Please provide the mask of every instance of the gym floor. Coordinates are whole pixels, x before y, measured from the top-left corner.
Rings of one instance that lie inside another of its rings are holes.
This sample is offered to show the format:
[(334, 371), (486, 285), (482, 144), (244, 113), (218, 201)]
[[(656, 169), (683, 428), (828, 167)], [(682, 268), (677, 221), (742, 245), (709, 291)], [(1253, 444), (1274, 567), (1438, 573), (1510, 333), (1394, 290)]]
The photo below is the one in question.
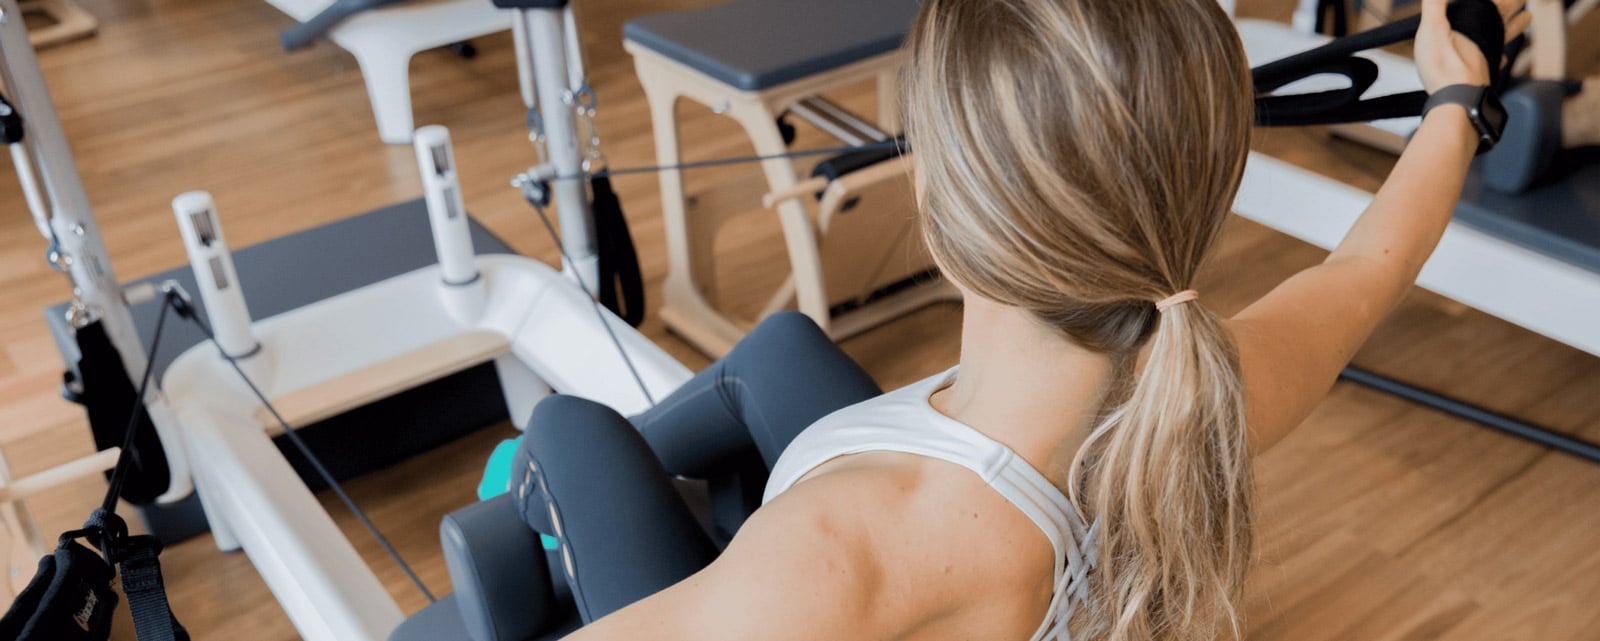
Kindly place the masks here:
[[(1248, 592), (1249, 637), (1256, 641), (1346, 639), (1558, 640), (1591, 638), (1600, 623), (1600, 538), (1600, 468), (1361, 388), (1341, 383), (1301, 429), (1259, 460), (1261, 555)], [(379, 143), (355, 60), (330, 44), (287, 55), (278, 49), (277, 32), (291, 21), (265, 3), (245, 0), (93, 0), (88, 7), (103, 20), (98, 36), (42, 51), (42, 65), (119, 275), (125, 280), (186, 264), (168, 201), (187, 189), (212, 191), (232, 246), (241, 247), (421, 195), (411, 148)], [(1600, 360), (1418, 289), (1355, 359), (1366, 367), (1593, 440), (1600, 438)], [(0, 165), (0, 451), (21, 476), (91, 452), (84, 414), (56, 394), (61, 365), (40, 310), (68, 297), (68, 284), (46, 266), (9, 162)], [(479, 56), (465, 61), (446, 49), (422, 53), (411, 64), (417, 123), (450, 126), (469, 211), (526, 255), (554, 263), (555, 248), (507, 179), (536, 161), (526, 141), (509, 34), (476, 40)], [(440, 516), (471, 501), (486, 452), (513, 429), (499, 425), (348, 485), (351, 492), (438, 594), (449, 590), (435, 529)], [(169, 548), (163, 563), (174, 609), (196, 639), (287, 640), (298, 636), (243, 554), (222, 555), (206, 535)], [(655, 159), (646, 105), (620, 40), (620, 24), (635, 14), (712, 3), (705, 0), (591, 0), (580, 5), (605, 151), (616, 168), (649, 164)], [(1234, 220), (1199, 288), (1219, 311), (1234, 311), (1326, 253), (1252, 223)], [(930, 308), (844, 345), (883, 385), (896, 388), (955, 362), (958, 311)], [(784, 274), (784, 261), (775, 219), (747, 215), (718, 242), (728, 277), (719, 295), (724, 304), (753, 313)], [(1306, 129), (1259, 132), (1256, 148), (1366, 189), (1376, 189), (1394, 158)], [(666, 262), (655, 179), (649, 175), (617, 178), (655, 303)], [(693, 160), (745, 153), (749, 147), (735, 126), (703, 109), (684, 107), (683, 139)], [(105, 488), (93, 479), (37, 496), (30, 504), (47, 535), (77, 526)], [(406, 612), (425, 602), (342, 508), (324, 501)], [(691, 194), (728, 186), (756, 190), (749, 167), (707, 171), (690, 176)], [(693, 369), (708, 362), (651, 318), (644, 332)], [(1292, 1), (1244, 0), (1242, 14), (1287, 20)], [(1595, 42), (1579, 42), (1575, 71), (1600, 71)], [(875, 96), (867, 86), (835, 97), (869, 114)], [(824, 146), (824, 136), (802, 125), (799, 146)], [(124, 608), (118, 639), (133, 639)]]

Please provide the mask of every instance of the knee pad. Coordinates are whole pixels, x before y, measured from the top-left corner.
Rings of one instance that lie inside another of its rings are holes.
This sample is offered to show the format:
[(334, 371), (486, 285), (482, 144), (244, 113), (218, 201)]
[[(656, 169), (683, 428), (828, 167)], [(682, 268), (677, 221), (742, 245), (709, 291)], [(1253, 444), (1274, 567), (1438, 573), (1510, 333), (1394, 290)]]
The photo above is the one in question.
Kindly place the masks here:
[(1527, 81), (1506, 92), (1502, 98), (1509, 119), (1500, 144), (1478, 160), (1486, 185), (1496, 191), (1509, 194), (1521, 193), (1536, 185), (1541, 177), (1548, 172), (1553, 160), (1561, 150), (1562, 132), (1562, 105), (1566, 92), (1561, 83), (1548, 81)]

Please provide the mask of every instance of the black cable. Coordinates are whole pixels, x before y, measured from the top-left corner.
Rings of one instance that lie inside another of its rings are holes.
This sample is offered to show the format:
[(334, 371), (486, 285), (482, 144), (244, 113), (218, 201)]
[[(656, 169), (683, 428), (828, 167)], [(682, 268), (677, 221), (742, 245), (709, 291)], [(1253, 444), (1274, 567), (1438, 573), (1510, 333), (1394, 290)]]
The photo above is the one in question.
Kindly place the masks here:
[(113, 512), (126, 479), (128, 465), (123, 464), (130, 456), (134, 446), (136, 430), (140, 427), (139, 417), (145, 416), (143, 409), (144, 401), (152, 375), (163, 332), (164, 325), (167, 313), (171, 307), (170, 302), (174, 294), (169, 291), (163, 301), (156, 323), (153, 337), (147, 350), (147, 361), (131, 408), (118, 463), (113, 469), (107, 492), (100, 509), (108, 513)]
[(905, 141), (892, 139), (883, 141), (851, 146), (844, 146), (793, 151), (775, 154), (743, 156), (690, 162), (668, 165), (643, 166), (614, 169), (606, 169), (588, 174), (562, 175), (555, 176), (551, 180), (565, 180), (582, 179), (590, 177), (606, 177), (667, 171), (677, 171), (740, 164), (754, 163), (769, 160), (801, 158), (822, 155), (832, 155), (863, 151), (904, 147)]
[(589, 300), (602, 327), (604, 328), (649, 405), (653, 408), (656, 402), (644, 382), (635, 365), (613, 330), (598, 300), (589, 294), (590, 290), (575, 262), (566, 251), (559, 234), (555, 229), (543, 207), (531, 198), (527, 201), (535, 208), (546, 230), (554, 242), (564, 261), (583, 291), (583, 296)]
[(352, 513), (355, 517), (431, 603), (436, 602), (436, 598), (428, 589), (411, 567), (345, 491), (339, 483), (266, 397), (239, 365), (236, 360), (225, 352), (217, 341), (209, 325), (189, 308), (189, 312), (181, 314), (196, 325), (240, 377), (254, 395), (263, 405), (282, 429), (284, 434), (305, 457), (316, 472)]

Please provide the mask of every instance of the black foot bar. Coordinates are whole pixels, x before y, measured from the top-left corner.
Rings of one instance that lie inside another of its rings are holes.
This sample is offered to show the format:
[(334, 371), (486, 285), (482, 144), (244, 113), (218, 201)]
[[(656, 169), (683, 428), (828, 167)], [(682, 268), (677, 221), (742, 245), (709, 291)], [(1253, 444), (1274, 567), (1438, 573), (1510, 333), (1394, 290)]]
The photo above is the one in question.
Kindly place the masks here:
[(1355, 383), (1408, 400), (1445, 413), (1596, 463), (1600, 463), (1600, 445), (1518, 420), (1463, 401), (1444, 396), (1367, 370), (1351, 366), (1341, 371), (1340, 378)]

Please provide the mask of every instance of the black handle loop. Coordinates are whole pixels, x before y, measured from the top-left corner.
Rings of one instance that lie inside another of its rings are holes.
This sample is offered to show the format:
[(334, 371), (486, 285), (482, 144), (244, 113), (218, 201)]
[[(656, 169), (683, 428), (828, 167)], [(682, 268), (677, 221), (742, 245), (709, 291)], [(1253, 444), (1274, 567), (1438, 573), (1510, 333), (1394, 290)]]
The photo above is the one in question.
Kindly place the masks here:
[[(1427, 93), (1419, 91), (1365, 99), (1361, 98), (1377, 80), (1377, 64), (1354, 54), (1416, 38), (1421, 16), (1413, 16), (1371, 30), (1331, 41), (1325, 45), (1251, 69), (1256, 90), (1256, 124), (1264, 126), (1298, 126), (1358, 122), (1420, 115)], [(1492, 0), (1455, 0), (1446, 10), (1452, 28), (1475, 42), (1491, 68), (1491, 90), (1497, 92), (1503, 83), (1501, 62), (1505, 49), (1505, 27), (1498, 8)], [(1295, 81), (1323, 74), (1342, 75), (1351, 81), (1351, 87), (1314, 93), (1279, 96), (1270, 93)]]

